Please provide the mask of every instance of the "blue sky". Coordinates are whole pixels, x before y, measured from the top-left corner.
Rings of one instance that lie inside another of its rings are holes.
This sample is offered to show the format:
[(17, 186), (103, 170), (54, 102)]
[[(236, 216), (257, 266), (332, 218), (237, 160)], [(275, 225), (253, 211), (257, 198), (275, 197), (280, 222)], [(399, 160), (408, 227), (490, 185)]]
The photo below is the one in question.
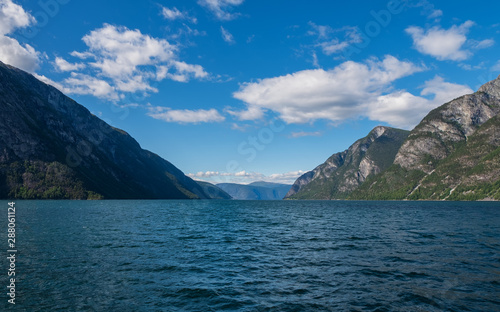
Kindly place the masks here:
[(55, 86), (111, 125), (125, 130), (145, 148), (160, 155), (194, 178), (217, 183), (226, 182), (247, 183), (258, 180), (292, 183), (298, 176), (325, 161), (331, 154), (341, 151), (379, 125), (411, 129), (432, 109), (458, 96), (475, 91), (482, 84), (500, 75), (500, 22), (498, 15), (500, 4), (484, 0), (459, 2), (441, 1), (271, 1), (231, 0), (153, 1), (0, 0), (0, 60), (35, 74), (41, 80)]

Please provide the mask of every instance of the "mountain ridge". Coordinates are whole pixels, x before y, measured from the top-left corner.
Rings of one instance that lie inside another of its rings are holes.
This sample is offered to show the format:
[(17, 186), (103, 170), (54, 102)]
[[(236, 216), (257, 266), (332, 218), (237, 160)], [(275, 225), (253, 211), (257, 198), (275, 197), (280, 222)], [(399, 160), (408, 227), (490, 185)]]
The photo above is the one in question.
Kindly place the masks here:
[[(344, 164), (344, 160), (349, 149), (356, 149), (357, 140), (347, 151), (334, 154), (323, 164), (297, 179), (287, 197), (291, 199), (332, 199), (373, 200), (500, 200), (500, 76), (483, 85), (474, 93), (461, 96), (438, 107), (427, 114), (423, 119), (407, 136), (393, 157), (389, 154), (386, 159), (392, 158), (393, 162), (384, 169), (367, 176), (364, 181), (358, 180), (359, 184), (352, 188), (350, 193), (337, 194), (331, 190), (325, 191), (318, 185), (318, 172), (330, 161), (331, 171), (339, 173)], [(345, 175), (341, 177), (332, 175), (333, 178), (328, 177), (323, 184), (332, 187), (346, 182), (349, 178)]]
[(344, 199), (370, 176), (379, 173), (390, 166), (398, 149), (406, 138), (410, 131), (408, 131), (389, 127), (379, 126), (373, 129), (367, 136), (356, 141), (347, 149), (342, 152), (336, 153), (331, 156), (322, 164), (298, 178), (284, 199)]
[(352, 194), (351, 199), (426, 199), (441, 200), (450, 199), (461, 200), (500, 199), (499, 189), (500, 163), (498, 134), (500, 130), (500, 76), (483, 85), (475, 93), (462, 96), (440, 106), (429, 113), (412, 131), (407, 140), (402, 146), (392, 167), (362, 186)]
[(185, 175), (174, 165), (155, 154), (140, 147), (139, 143), (124, 131), (111, 126), (92, 114), (88, 110), (53, 87), (42, 82), (26, 72), (0, 62), (0, 117), (3, 121), (0, 125), (0, 198), (55, 199), (65, 198), (76, 199), (124, 199), (128, 198), (141, 199), (171, 199), (210, 198), (197, 183)]

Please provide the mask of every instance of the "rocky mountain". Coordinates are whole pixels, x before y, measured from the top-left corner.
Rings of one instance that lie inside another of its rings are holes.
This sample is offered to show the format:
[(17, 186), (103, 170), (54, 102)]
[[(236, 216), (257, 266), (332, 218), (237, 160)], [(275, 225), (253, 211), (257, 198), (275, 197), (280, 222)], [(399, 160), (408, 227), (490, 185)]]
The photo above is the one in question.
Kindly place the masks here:
[(466, 200), (493, 199), (500, 200), (500, 126), (499, 122), (500, 104), (500, 77), (482, 86), (476, 93), (460, 97), (433, 110), (412, 131), (396, 155), (394, 163), (388, 170), (377, 176), (370, 179), (351, 195), (351, 199), (443, 199)]
[(0, 62), (0, 198), (59, 199), (65, 198), (78, 199), (102, 198), (109, 199), (170, 199), (211, 198), (200, 185), (185, 175), (172, 164), (153, 153), (142, 149), (138, 143), (124, 131), (112, 127), (92, 114), (86, 109), (51, 86), (41, 82), (29, 74)]
[(282, 200), (289, 190), (291, 185), (282, 184), (265, 182), (261, 181), (257, 181), (247, 185), (231, 183), (221, 183), (216, 185), (234, 198), (232, 199), (245, 200)]
[(306, 173), (297, 179), (285, 197), (287, 199), (345, 199), (369, 177), (379, 173), (388, 168), (393, 162), (397, 152), (409, 134), (409, 131), (380, 126), (375, 128), (364, 138), (357, 141), (346, 150), (342, 152), (334, 154), (323, 163), (313, 170)]

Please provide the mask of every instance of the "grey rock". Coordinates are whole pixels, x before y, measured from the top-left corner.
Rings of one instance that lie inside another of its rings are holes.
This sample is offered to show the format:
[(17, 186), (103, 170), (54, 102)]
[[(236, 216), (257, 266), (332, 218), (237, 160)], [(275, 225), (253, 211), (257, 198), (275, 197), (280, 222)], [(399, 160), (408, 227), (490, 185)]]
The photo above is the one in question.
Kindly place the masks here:
[(342, 152), (334, 154), (330, 157), (322, 164), (298, 178), (292, 186), (285, 198), (290, 199), (342, 199), (346, 198), (369, 177), (379, 173), (391, 165), (399, 148), (408, 135), (408, 131), (396, 129), (388, 127), (378, 126), (371, 131), (368, 136), (355, 142), (346, 150)]

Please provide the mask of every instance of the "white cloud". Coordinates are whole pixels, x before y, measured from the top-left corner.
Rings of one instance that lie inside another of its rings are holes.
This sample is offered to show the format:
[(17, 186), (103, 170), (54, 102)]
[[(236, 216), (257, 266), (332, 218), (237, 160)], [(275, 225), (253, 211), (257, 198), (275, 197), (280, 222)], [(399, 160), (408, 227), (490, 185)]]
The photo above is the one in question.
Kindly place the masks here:
[(200, 123), (221, 122), (226, 119), (215, 109), (203, 110), (204, 109), (194, 110), (190, 110), (186, 109), (182, 110), (174, 110), (162, 107), (150, 107), (149, 110), (148, 116), (156, 119), (161, 120), (168, 122), (185, 123)]
[(313, 51), (311, 55), (312, 55), (312, 60), (311, 62), (314, 67), (319, 68), (321, 67), (319, 63), (319, 61), (317, 55), (315, 51)]
[(211, 171), (193, 173), (189, 173), (186, 175), (194, 179), (201, 180), (213, 183), (229, 183), (248, 184), (257, 181), (262, 181), (275, 183), (290, 184), (290, 185), (294, 183), (296, 179), (306, 172), (301, 170), (283, 173), (277, 173), (269, 175), (265, 175), (261, 173), (255, 172), (248, 172), (243, 170), (238, 172), (229, 173), (225, 172)]
[(197, 19), (195, 18), (190, 17), (188, 13), (187, 12), (183, 12), (179, 10), (175, 7), (172, 8), (162, 7), (162, 12), (161, 12), (164, 18), (168, 20), (187, 19), (194, 23), (197, 23)]
[[(243, 84), (232, 96), (245, 102), (248, 108), (240, 112), (228, 111), (229, 113), (246, 120), (252, 119), (243, 117), (261, 118), (266, 110), (274, 111), (287, 123), (306, 123), (321, 119), (339, 122), (349, 119), (367, 118), (378, 121), (385, 122), (397, 127), (410, 128), (420, 121), (430, 110), (454, 98), (472, 92), (468, 86), (449, 83), (438, 77), (426, 82), (419, 97), (404, 90), (393, 90), (392, 83), (398, 79), (420, 71), (424, 69), (409, 62), (400, 61), (392, 56), (387, 56), (381, 61), (373, 60), (363, 63), (348, 61), (328, 71), (320, 69), (302, 71), (279, 77), (263, 79), (256, 82)], [(259, 114), (251, 113), (258, 110)]]
[[(339, 121), (351, 118), (357, 118), (366, 111), (368, 101), (377, 97), (385, 90), (389, 88), (392, 82), (402, 77), (410, 75), (424, 69), (409, 62), (400, 61), (393, 56), (386, 56), (383, 61), (371, 60), (364, 63), (358, 63), (351, 61), (345, 62), (328, 71), (322, 69), (306, 70), (279, 77), (263, 79), (253, 83), (246, 83), (240, 86), (240, 90), (232, 94), (235, 98), (244, 101), (247, 105), (247, 111), (239, 112), (240, 116), (259, 118), (263, 115), (262, 110), (271, 110), (280, 114), (281, 119), (288, 123), (302, 123), (311, 122), (318, 119), (326, 119), (334, 121)], [(243, 119), (251, 119), (239, 117)]]
[(421, 8), (421, 15), (427, 16), (427, 18), (432, 19), (439, 20), (437, 19), (443, 15), (443, 14), (442, 10), (436, 9), (434, 5), (435, 4), (433, 4), (426, 0), (419, 0), (415, 1), (405, 1), (405, 5), (408, 7), (413, 8)]
[(7, 36), (17, 29), (26, 27), (36, 22), (33, 16), (28, 13), (19, 5), (14, 3), (10, 0), (0, 0), (0, 60), (3, 62), (22, 69), (29, 72), (33, 72), (38, 68), (39, 58), (39, 53), (31, 46), (27, 44), (22, 45), (16, 40)]
[(485, 67), (485, 62), (480, 62), (480, 63), (476, 65), (472, 65), (463, 63), (459, 63), (458, 66), (465, 70), (471, 71), (473, 70), (477, 70), (484, 69)]
[(34, 48), (27, 44), (23, 46), (16, 40), (11, 38), (7, 36), (0, 36), (0, 60), (5, 63), (19, 68), (29, 72), (34, 72), (38, 68), (39, 58), (39, 53)]
[(233, 35), (231, 33), (221, 26), (220, 28), (221, 30), (222, 37), (224, 41), (230, 44), (234, 44), (235, 42)]
[(317, 37), (315, 47), (320, 47), (322, 51), (325, 55), (330, 55), (341, 52), (353, 44), (363, 42), (358, 28), (356, 27), (346, 26), (339, 29), (334, 29), (327, 25), (318, 25), (312, 22), (309, 22), (309, 26), (312, 28), (306, 34)]
[[(131, 30), (125, 27), (104, 24), (102, 28), (93, 30), (82, 38), (88, 49), (87, 51), (73, 51), (70, 55), (83, 61), (79, 63), (71, 63), (60, 57), (55, 58), (55, 66), (61, 71), (73, 71), (72, 76), (61, 82), (66, 93), (81, 94), (89, 94), (103, 99), (117, 101), (124, 97), (125, 93), (143, 92), (146, 97), (150, 92), (159, 92), (153, 83), (165, 79), (169, 79), (180, 82), (187, 82), (191, 79), (203, 79), (209, 76), (202, 66), (188, 63), (179, 60), (178, 53), (179, 48), (164, 39), (154, 38), (137, 30)], [(86, 87), (84, 83), (90, 83)]]
[(386, 122), (396, 127), (405, 128), (410, 128), (415, 125), (431, 110), (436, 107), (432, 105), (424, 98), (412, 95), (411, 93), (404, 91), (398, 91), (390, 94), (380, 96), (371, 103), (370, 104), (370, 108), (367, 112), (368, 117), (372, 120), (378, 120)]
[(430, 55), (440, 60), (450, 60), (457, 61), (464, 60), (471, 56), (471, 52), (465, 49), (462, 49), (467, 40), (466, 35), (471, 27), (475, 24), (471, 21), (467, 21), (458, 26), (454, 25), (450, 29), (446, 30), (436, 26), (425, 31), (421, 27), (413, 26), (407, 28), (406, 32), (412, 37), (415, 48), (421, 53)]
[(495, 41), (492, 39), (484, 39), (486, 40), (478, 41), (474, 40), (470, 40), (471, 44), (473, 49), (483, 49), (488, 48), (494, 45)]
[(297, 138), (309, 136), (320, 136), (323, 134), (319, 131), (313, 132), (305, 132), (301, 131), (299, 132), (292, 132), (290, 135), (291, 138)]
[(70, 53), (70, 55), (76, 57), (80, 59), (86, 59), (95, 57), (94, 54), (93, 54), (89, 52), (82, 52), (74, 51)]
[(135, 73), (140, 66), (156, 65), (158, 63), (163, 63), (174, 59), (175, 54), (177, 47), (170, 44), (167, 40), (153, 38), (147, 35), (143, 35), (139, 30), (130, 30), (125, 27), (117, 27), (106, 23), (103, 28), (97, 29), (92, 31), (82, 39), (89, 48), (89, 52), (93, 53), (95, 60), (91, 65), (100, 70), (104, 76), (116, 79), (123, 79), (129, 77)]
[(63, 86), (63, 85), (52, 80), (43, 75), (39, 75), (35, 73), (32, 75), (37, 78), (39, 80), (45, 83), (54, 87), (63, 93), (67, 91)]
[(236, 123), (232, 123), (231, 125), (231, 129), (240, 131), (245, 132), (249, 127), (249, 125), (241, 125)]
[[(189, 78), (195, 76), (193, 77), (201, 79), (206, 78), (210, 75), (203, 69), (203, 67), (199, 65), (194, 65), (179, 61), (171, 61), (170, 66), (158, 66), (157, 69), (156, 76), (157, 80), (163, 80), (164, 78), (168, 78), (175, 81), (182, 82), (188, 82)], [(177, 69), (175, 73), (169, 73), (169, 68), (173, 68)]]
[(443, 14), (442, 10), (436, 9), (432, 11), (428, 16), (429, 19), (441, 17)]
[[(370, 119), (382, 121), (386, 122), (394, 126), (403, 128), (410, 129), (422, 120), (425, 115), (433, 109), (458, 97), (467, 94), (474, 93), (468, 86), (445, 82), (443, 78), (437, 76), (431, 80), (426, 81), (420, 94), (421, 96), (416, 96), (403, 90), (380, 96), (370, 105), (367, 115)], [(425, 96), (432, 96), (429, 100)]]
[(0, 35), (4, 35), (9, 34), (18, 28), (23, 28), (35, 23), (35, 18), (28, 13), (19, 5), (14, 3), (10, 0), (0, 0)]
[(119, 96), (117, 92), (116, 93), (116, 88), (112, 86), (107, 82), (101, 79), (97, 78), (87, 75), (79, 73), (71, 73), (71, 77), (68, 78), (63, 81), (63, 87), (68, 93), (84, 95), (92, 95), (96, 97), (115, 101), (119, 100)]
[(305, 173), (307, 172), (305, 171), (299, 170), (297, 171), (293, 171), (285, 173), (272, 174), (268, 176), (265, 180), (267, 182), (271, 182), (289, 184), (293, 184), (297, 178), (298, 178)]
[(264, 116), (264, 112), (262, 108), (256, 105), (248, 105), (247, 109), (242, 111), (236, 111), (229, 109), (225, 109), (225, 111), (231, 115), (236, 117), (240, 120), (254, 120), (262, 118)]
[(310, 21), (309, 23), (308, 23), (311, 28), (312, 29), (308, 31), (308, 35), (311, 35), (316, 36), (320, 39), (328, 39), (330, 35), (330, 34), (335, 32), (330, 26), (326, 25), (318, 25)]
[(198, 4), (208, 9), (220, 20), (230, 20), (235, 18), (240, 14), (228, 12), (235, 6), (241, 5), (245, 0), (198, 0)]
[(60, 71), (72, 71), (79, 70), (85, 68), (85, 64), (81, 63), (70, 63), (64, 59), (60, 57), (56, 57), (54, 64), (56, 69)]
[(105, 81), (86, 75), (78, 73), (71, 73), (71, 77), (64, 80), (63, 83), (59, 83), (52, 80), (43, 75), (34, 74), (35, 77), (41, 81), (54, 87), (64, 93), (68, 93), (84, 95), (92, 95), (101, 98), (117, 101), (119, 96), (115, 89)]
[(162, 15), (163, 15), (165, 19), (172, 20), (179, 19), (183, 19), (185, 15), (181, 12), (175, 7), (171, 9), (170, 9), (166, 7), (162, 7)]
[(424, 96), (430, 95), (434, 95), (433, 102), (438, 105), (446, 103), (456, 98), (466, 94), (470, 94), (474, 92), (471, 88), (465, 85), (453, 84), (454, 83), (445, 82), (442, 77), (437, 76), (433, 79), (425, 82), (424, 87), (420, 94)]

